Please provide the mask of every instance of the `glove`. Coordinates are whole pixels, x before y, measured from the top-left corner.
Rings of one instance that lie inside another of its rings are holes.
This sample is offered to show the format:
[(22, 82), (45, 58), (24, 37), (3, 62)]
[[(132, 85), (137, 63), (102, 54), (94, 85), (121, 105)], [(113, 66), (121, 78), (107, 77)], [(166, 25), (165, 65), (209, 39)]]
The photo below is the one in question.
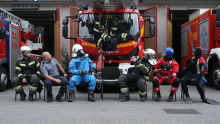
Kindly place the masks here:
[(80, 74), (85, 75), (88, 73), (84, 70), (80, 70)]
[(198, 78), (196, 77), (192, 78), (191, 77), (190, 81), (195, 83), (196, 82), (198, 81)]
[(157, 72), (155, 72), (155, 76), (156, 75), (158, 79), (161, 79), (161, 75)]
[(166, 77), (163, 82), (165, 83), (169, 83), (168, 82), (172, 77), (173, 79), (173, 75), (169, 75), (171, 76)]
[(90, 72), (95, 72), (95, 68), (93, 67), (91, 67), (90, 70)]

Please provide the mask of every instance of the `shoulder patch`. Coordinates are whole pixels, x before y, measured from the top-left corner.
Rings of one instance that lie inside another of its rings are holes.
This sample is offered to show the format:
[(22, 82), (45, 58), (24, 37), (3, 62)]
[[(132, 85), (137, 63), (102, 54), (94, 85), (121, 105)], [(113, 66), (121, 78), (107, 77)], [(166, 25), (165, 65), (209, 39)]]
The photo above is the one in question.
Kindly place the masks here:
[(201, 57), (197, 60), (200, 62), (197, 63), (202, 64), (200, 63), (205, 63), (204, 59)]

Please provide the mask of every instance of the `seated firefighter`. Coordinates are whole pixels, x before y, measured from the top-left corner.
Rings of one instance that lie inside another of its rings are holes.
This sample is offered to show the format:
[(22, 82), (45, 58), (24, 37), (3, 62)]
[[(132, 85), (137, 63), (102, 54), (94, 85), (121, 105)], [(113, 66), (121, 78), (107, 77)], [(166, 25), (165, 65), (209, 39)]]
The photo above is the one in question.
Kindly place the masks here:
[(99, 20), (95, 22), (94, 33), (94, 41), (98, 47), (102, 48), (103, 51), (112, 51), (117, 50), (117, 45), (123, 42), (128, 42), (126, 41), (131, 40), (138, 41), (139, 36), (140, 38), (140, 34), (139, 30), (135, 36), (130, 35), (127, 33), (122, 33), (118, 35), (117, 34), (117, 26), (118, 20), (116, 17), (114, 21), (114, 26), (113, 26), (109, 36), (105, 33), (104, 32), (104, 26), (103, 26), (99, 23), (101, 23), (101, 18), (102, 14), (99, 14), (98, 19)]
[(202, 59), (202, 55), (203, 49), (201, 47), (197, 47), (196, 49), (195, 47), (194, 53), (193, 51), (194, 56), (191, 61), (186, 67), (181, 70), (181, 75), (184, 75), (185, 72), (185, 76), (181, 78), (181, 84), (183, 92), (186, 96), (186, 100), (185, 98), (182, 103), (188, 104), (192, 104), (192, 100), (189, 95), (187, 85), (196, 85), (198, 91), (203, 102), (210, 104), (217, 104), (217, 102), (213, 100), (207, 99), (205, 96), (205, 89), (204, 91), (206, 79), (204, 77), (204, 66), (205, 62), (203, 58)]
[(92, 76), (91, 72), (95, 72), (95, 67), (93, 63), (89, 57), (87, 53), (86, 55), (81, 45), (79, 44), (75, 44), (72, 48), (72, 57), (75, 57), (70, 61), (69, 66), (69, 72), (74, 75), (70, 78), (69, 83), (69, 98), (68, 102), (72, 102), (73, 100), (73, 96), (75, 88), (75, 85), (77, 85), (81, 83), (81, 82), (88, 83), (89, 87), (88, 88), (88, 101), (95, 102), (94, 96), (94, 92), (96, 84), (96, 78), (93, 76)]
[(154, 93), (155, 91), (157, 94), (157, 98), (154, 100), (157, 102), (159, 102), (161, 97), (159, 85), (163, 83), (172, 85), (171, 90), (171, 92), (167, 100), (167, 102), (172, 102), (173, 96), (176, 92), (178, 89), (180, 83), (180, 79), (176, 77), (179, 72), (179, 65), (172, 57), (174, 53), (174, 50), (172, 48), (168, 47), (169, 48), (165, 48), (163, 53), (163, 57), (159, 59), (157, 64), (154, 67), (154, 75), (155, 75), (152, 81), (154, 89)]
[(27, 96), (24, 91), (21, 85), (23, 83), (30, 83), (29, 96), (29, 101), (34, 101), (33, 96), (36, 92), (38, 90), (38, 86), (42, 86), (39, 89), (41, 93), (43, 83), (40, 79), (41, 75), (40, 70), (40, 65), (36, 59), (30, 56), (30, 51), (32, 51), (32, 49), (30, 47), (26, 46), (22, 46), (20, 49), (20, 55), (21, 53), (20, 60), (17, 61), (15, 71), (16, 76), (11, 80), (11, 83), (17, 94), (19, 93), (20, 95), (20, 100), (23, 101), (24, 101), (26, 96)]
[(121, 98), (121, 102), (129, 101), (129, 83), (136, 82), (139, 90), (139, 95), (141, 99), (142, 102), (146, 102), (146, 92), (145, 85), (148, 80), (149, 80), (149, 76), (153, 65), (157, 64), (157, 60), (155, 58), (155, 51), (152, 49), (146, 49), (144, 52), (144, 57), (140, 57), (136, 56), (137, 57), (131, 57), (131, 62), (135, 64), (135, 66), (134, 70), (132, 74), (128, 74), (120, 76), (119, 79), (119, 85), (121, 89), (122, 96)]

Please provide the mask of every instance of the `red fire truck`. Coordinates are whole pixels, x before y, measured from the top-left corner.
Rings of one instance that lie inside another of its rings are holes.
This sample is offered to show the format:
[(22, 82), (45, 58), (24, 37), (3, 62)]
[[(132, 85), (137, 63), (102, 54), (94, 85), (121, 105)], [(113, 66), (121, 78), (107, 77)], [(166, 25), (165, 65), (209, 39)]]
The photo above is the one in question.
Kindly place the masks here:
[[(102, 13), (102, 17), (101, 21), (102, 25), (105, 25), (105, 29), (108, 30), (106, 34), (110, 34), (110, 31), (113, 26), (113, 19), (116, 18), (118, 19), (117, 31), (116, 35), (122, 33), (127, 33), (131, 35), (135, 35), (139, 30), (141, 33), (141, 35), (137, 42), (133, 41), (124, 42), (117, 45), (118, 50), (114, 51), (105, 51), (105, 66), (112, 66), (119, 67), (123, 73), (127, 73), (127, 69), (134, 65), (130, 65), (130, 57), (138, 55), (143, 56), (142, 50), (147, 46), (143, 41), (148, 41), (149, 43), (156, 44), (154, 50), (157, 51), (157, 47), (156, 40), (154, 40), (155, 36), (155, 24), (156, 26), (155, 19), (156, 15), (154, 16), (144, 15), (145, 13), (149, 13), (148, 9), (149, 10), (153, 8), (149, 8), (140, 12), (136, 8), (138, 4), (138, 0), (116, 0), (118, 1), (112, 0), (74, 0), (77, 4), (80, 9), (72, 6), (71, 5), (70, 16), (66, 16), (63, 20), (63, 37), (67, 39), (75, 39), (75, 43), (81, 44), (84, 49), (89, 55), (95, 64), (97, 61), (97, 57), (100, 52), (93, 40), (94, 36), (93, 37), (93, 32), (96, 19), (100, 13)], [(68, 38), (68, 23), (70, 19), (70, 32), (71, 36)], [(92, 5), (92, 10), (88, 10), (88, 5)], [(126, 5), (130, 5), (130, 9), (126, 9)], [(74, 20), (82, 20), (75, 24)], [(71, 44), (70, 48), (73, 46)]]
[[(16, 63), (19, 58), (19, 50), (21, 46), (28, 46), (32, 48), (32, 50), (43, 50), (43, 38), (44, 36), (43, 27), (38, 27), (34, 30), (34, 25), (31, 24), (27, 21), (23, 20), (7, 11), (1, 8), (0, 9), (0, 15), (1, 13), (0, 20), (0, 91), (4, 91), (6, 88), (9, 81), (10, 80), (15, 76), (15, 69)], [(42, 57), (39, 55), (32, 54), (30, 55), (38, 60)]]
[(203, 57), (205, 60), (205, 69), (206, 77), (209, 83), (214, 85), (215, 89), (220, 89), (220, 80), (218, 80), (218, 76), (220, 76), (220, 75), (215, 75), (214, 73), (215, 71), (219, 71), (220, 63), (220, 13), (220, 9), (200, 9), (192, 13), (189, 17), (189, 21), (182, 25), (181, 28), (181, 59), (182, 65), (181, 63), (182, 68), (187, 66), (187, 64), (191, 61), (193, 50), (196, 47), (202, 47), (204, 51), (203, 52)]

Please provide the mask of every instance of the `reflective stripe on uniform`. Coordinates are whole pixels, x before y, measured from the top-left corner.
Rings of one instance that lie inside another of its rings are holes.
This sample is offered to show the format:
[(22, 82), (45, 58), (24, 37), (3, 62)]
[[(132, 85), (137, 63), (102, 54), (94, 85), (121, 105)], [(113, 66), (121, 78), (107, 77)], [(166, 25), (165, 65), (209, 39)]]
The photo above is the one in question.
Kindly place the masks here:
[(112, 30), (117, 30), (117, 27), (113, 27)]
[(16, 69), (21, 71), (21, 68), (16, 66), (15, 70)]
[(99, 30), (95, 28), (94, 29), (95, 32), (99, 32)]
[(160, 89), (159, 86), (158, 88), (154, 88), (155, 91), (156, 89), (156, 91)]
[(33, 61), (29, 63), (29, 66), (32, 66), (30, 65), (35, 64), (35, 61)]
[[(99, 45), (102, 40), (102, 38), (105, 42), (105, 37), (108, 35), (102, 34), (99, 40), (98, 41), (97, 46), (99, 46)], [(104, 40), (103, 38), (104, 36)]]
[(16, 90), (19, 90), (21, 87), (21, 85), (20, 85), (16, 87), (12, 87)]
[(44, 85), (43, 81), (41, 80), (38, 81), (43, 85)]
[(25, 64), (21, 64), (21, 63), (18, 65), (23, 66), (27, 66)]
[(143, 66), (147, 71), (148, 73), (149, 71), (149, 70), (144, 64), (140, 64), (136, 66), (138, 67)]
[(178, 88), (171, 87), (172, 90), (178, 90)]
[(145, 76), (144, 75), (145, 79), (149, 80), (149, 76)]
[(121, 38), (124, 40), (126, 40), (127, 33), (122, 33)]
[(30, 90), (35, 91), (37, 90), (37, 87), (31, 86), (30, 84)]
[(40, 65), (39, 62), (36, 66), (37, 67), (41, 66)]
[(128, 92), (128, 87), (124, 88), (121, 88), (121, 92)]
[(36, 73), (40, 75), (41, 75), (41, 74), (38, 70)]
[(18, 77), (22, 76), (22, 74), (19, 74)]
[(146, 91), (144, 92), (140, 92), (139, 90), (139, 94), (143, 96), (146, 95)]
[(98, 22), (94, 23), (97, 24), (101, 24)]

